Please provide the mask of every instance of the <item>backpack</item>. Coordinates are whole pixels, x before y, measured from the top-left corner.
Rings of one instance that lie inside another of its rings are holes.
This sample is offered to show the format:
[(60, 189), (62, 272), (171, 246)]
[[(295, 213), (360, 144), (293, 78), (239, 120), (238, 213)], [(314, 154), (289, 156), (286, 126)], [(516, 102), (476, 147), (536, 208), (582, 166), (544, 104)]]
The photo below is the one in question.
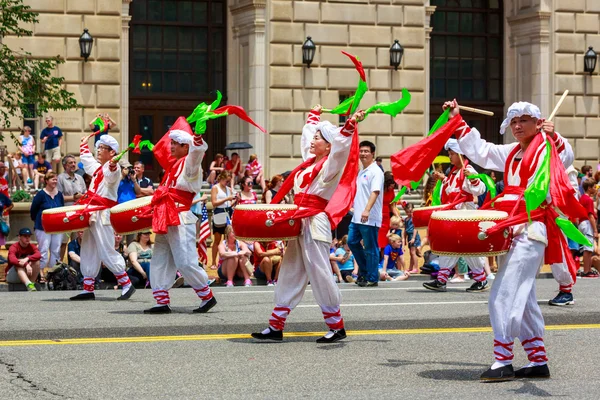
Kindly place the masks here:
[(63, 263), (57, 263), (53, 268), (49, 270), (46, 280), (47, 280), (47, 285), (49, 290), (73, 290), (77, 289), (77, 271), (73, 268)]

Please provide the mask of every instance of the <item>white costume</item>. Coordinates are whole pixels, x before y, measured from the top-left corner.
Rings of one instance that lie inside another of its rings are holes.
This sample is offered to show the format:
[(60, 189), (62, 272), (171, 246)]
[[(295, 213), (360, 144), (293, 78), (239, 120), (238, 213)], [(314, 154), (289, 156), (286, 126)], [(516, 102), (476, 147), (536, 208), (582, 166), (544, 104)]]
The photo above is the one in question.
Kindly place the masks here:
[[(313, 216), (302, 219), (302, 231), (297, 240), (290, 241), (283, 259), (275, 292), (275, 307), (269, 322), (273, 330), (282, 331), (287, 317), (291, 310), (296, 307), (301, 300), (310, 281), (313, 294), (322, 311), (326, 323), (332, 331), (345, 328), (340, 311), (341, 294), (339, 289), (332, 279), (331, 265), (329, 260), (331, 237), (331, 225), (326, 212), (320, 212)], [(302, 210), (303, 200), (298, 200), (304, 195), (314, 195), (324, 201), (329, 201), (338, 187), (350, 150), (355, 123), (349, 119), (343, 128), (337, 128), (327, 121), (319, 122), (320, 118), (318, 113), (311, 111), (302, 133), (301, 146), (302, 156), (305, 161), (315, 156), (309, 153), (311, 142), (317, 130), (321, 132), (324, 139), (331, 144), (330, 154), (318, 173), (307, 186), (303, 186), (303, 182), (310, 177), (317, 164), (313, 163), (305, 169), (297, 174), (294, 181), (294, 192), (296, 196), (296, 202)]]
[[(531, 365), (544, 365), (547, 361), (543, 339), (544, 333), (544, 322), (536, 297), (535, 284), (536, 276), (544, 261), (544, 252), (548, 242), (546, 225), (539, 221), (513, 226), (514, 238), (508, 254), (498, 257), (499, 267), (489, 298), (489, 308), (491, 323), (494, 333), (494, 352), (497, 365), (512, 365), (514, 338), (518, 337), (528, 356)], [(506, 185), (503, 200), (518, 200), (521, 196), (510, 193), (511, 187), (524, 187), (532, 184), (536, 172), (540, 167), (546, 152), (546, 147), (544, 143), (535, 149), (532, 172), (521, 186), (520, 171), (524, 164), (522, 160), (524, 153), (519, 147), (519, 143), (497, 145), (484, 141), (476, 129), (470, 129), (463, 120), (455, 133), (461, 148), (469, 159), (483, 168), (498, 171), (504, 171)], [(502, 125), (501, 132), (504, 133), (512, 118), (525, 115), (540, 119), (540, 110), (530, 103), (515, 103), (509, 109), (507, 118)], [(560, 158), (565, 167), (571, 165), (574, 157), (571, 145), (556, 132), (554, 142)]]
[[(196, 225), (197, 217), (190, 211), (188, 205), (187, 210), (179, 212), (179, 225), (167, 227), (167, 234), (156, 234), (153, 255), (150, 265), (150, 281), (157, 304), (162, 306), (170, 304), (169, 291), (174, 282), (177, 270), (181, 273), (185, 280), (194, 290), (202, 301), (202, 306), (214, 297), (208, 285), (208, 275), (198, 264), (198, 255), (196, 249)], [(166, 179), (154, 194), (155, 198), (161, 195), (161, 190), (167, 191), (176, 190), (190, 194), (190, 205), (194, 195), (201, 190), (202, 182), (202, 170), (201, 163), (208, 146), (203, 140), (199, 146), (194, 143), (192, 131), (184, 117), (180, 117), (169, 131), (169, 138), (179, 143), (189, 145), (188, 155), (174, 163), (166, 173)]]
[[(121, 170), (118, 163), (111, 167), (110, 161), (102, 165), (91, 155), (87, 142), (80, 145), (80, 158), (86, 173), (92, 177), (92, 181), (84, 198), (80, 202), (86, 203), (88, 199), (91, 205), (100, 204), (107, 207), (103, 211), (92, 212), (90, 219), (90, 228), (84, 231), (81, 244), (81, 272), (84, 277), (84, 292), (93, 293), (95, 280), (100, 270), (102, 263), (114, 274), (125, 293), (131, 284), (125, 269), (125, 261), (115, 248), (115, 235), (109, 219), (110, 214), (109, 207), (116, 205), (118, 188), (121, 178)], [(117, 141), (109, 135), (103, 135), (96, 144), (96, 148), (100, 145), (108, 146), (116, 152), (120, 151)]]

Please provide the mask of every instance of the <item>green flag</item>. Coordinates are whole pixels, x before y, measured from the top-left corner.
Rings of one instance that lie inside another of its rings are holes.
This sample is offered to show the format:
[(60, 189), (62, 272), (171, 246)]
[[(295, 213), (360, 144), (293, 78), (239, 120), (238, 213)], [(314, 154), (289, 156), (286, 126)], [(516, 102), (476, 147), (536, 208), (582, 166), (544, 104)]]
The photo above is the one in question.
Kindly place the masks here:
[(411, 95), (409, 91), (404, 88), (402, 90), (402, 97), (398, 100), (394, 102), (387, 102), (389, 103), (381, 102), (376, 104), (368, 108), (365, 112), (365, 117), (369, 114), (373, 112), (380, 111), (385, 114), (395, 117), (400, 113), (407, 107), (411, 100)]
[(98, 117), (91, 123), (99, 127), (99, 132), (104, 132), (106, 129), (106, 127), (103, 119), (99, 117)]
[(528, 217), (531, 223), (530, 212), (536, 209), (546, 200), (550, 184), (550, 161), (551, 147), (550, 142), (546, 138), (546, 152), (541, 165), (535, 176), (533, 183), (526, 189), (524, 195)]
[(485, 184), (491, 197), (492, 198), (496, 197), (497, 192), (496, 191), (496, 185), (492, 178), (489, 175), (485, 174), (474, 174), (467, 177), (468, 180), (479, 179)]
[(579, 230), (572, 222), (565, 218), (558, 217), (554, 220), (558, 226), (567, 237), (579, 244), (588, 246), (592, 247), (593, 245)]
[(430, 136), (442, 126), (448, 122), (449, 118), (450, 108), (447, 108), (438, 118), (431, 128), (427, 136)]
[(442, 180), (437, 180), (436, 185), (433, 191), (432, 197), (432, 201), (431, 205), (433, 206), (437, 206), (441, 205), (441, 196)]

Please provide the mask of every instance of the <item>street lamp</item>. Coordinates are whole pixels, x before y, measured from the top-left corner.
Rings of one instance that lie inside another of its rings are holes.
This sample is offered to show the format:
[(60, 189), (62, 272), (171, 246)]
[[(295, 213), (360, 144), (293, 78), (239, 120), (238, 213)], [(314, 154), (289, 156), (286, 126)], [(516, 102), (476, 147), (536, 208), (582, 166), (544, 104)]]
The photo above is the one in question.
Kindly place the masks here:
[(80, 36), (79, 41), (80, 51), (80, 55), (86, 62), (91, 53), (93, 42), (93, 38), (89, 33), (87, 28), (85, 28), (83, 34)]
[(302, 47), (302, 63), (307, 65), (307, 68), (310, 68), (310, 65), (313, 61), (316, 49), (316, 47), (310, 36), (308, 36)]
[(403, 47), (400, 44), (398, 40), (394, 40), (394, 44), (391, 46), (390, 51), (390, 66), (393, 66), (396, 71), (401, 62), (404, 51)]
[(592, 46), (589, 46), (588, 51), (585, 53), (584, 58), (584, 72), (589, 72), (591, 76), (594, 71), (596, 66), (597, 60), (597, 53), (594, 51)]

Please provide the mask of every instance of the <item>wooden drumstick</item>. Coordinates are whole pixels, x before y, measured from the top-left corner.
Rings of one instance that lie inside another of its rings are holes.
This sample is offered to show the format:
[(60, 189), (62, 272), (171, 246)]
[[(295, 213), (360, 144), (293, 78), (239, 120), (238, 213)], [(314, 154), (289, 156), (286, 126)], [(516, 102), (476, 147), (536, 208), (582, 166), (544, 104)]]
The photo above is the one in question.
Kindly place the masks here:
[(494, 113), (490, 111), (465, 106), (459, 105), (459, 109), (465, 111), (481, 114), (489, 116), (494, 116)]
[(547, 120), (550, 121), (552, 120), (560, 107), (567, 96), (569, 92), (569, 90), (565, 90), (563, 94), (559, 100), (551, 114)]

